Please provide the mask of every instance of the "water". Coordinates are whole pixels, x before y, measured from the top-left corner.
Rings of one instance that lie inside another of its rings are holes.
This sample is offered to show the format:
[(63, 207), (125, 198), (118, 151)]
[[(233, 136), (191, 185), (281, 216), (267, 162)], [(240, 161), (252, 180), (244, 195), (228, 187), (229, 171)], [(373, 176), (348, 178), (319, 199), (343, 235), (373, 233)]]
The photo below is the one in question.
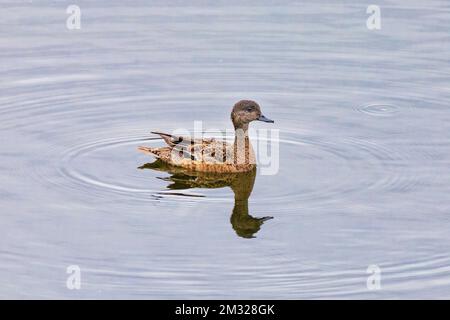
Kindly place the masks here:
[[(81, 30), (66, 29), (66, 1), (3, 1), (0, 34), (0, 179), (0, 298), (409, 298), (450, 298), (450, 181), (449, 44), (450, 6), (447, 1), (380, 1), (382, 30), (366, 29), (366, 6), (355, 1), (264, 2), (188, 2), (132, 2), (110, 1), (77, 1), (82, 13)], [(280, 168), (278, 174), (239, 178), (240, 194), (251, 191), (246, 204), (235, 204), (233, 190), (225, 183), (222, 188), (207, 188), (202, 179), (145, 168), (153, 159), (136, 151), (137, 145), (162, 146), (162, 140), (149, 140), (151, 130), (193, 129), (195, 120), (202, 120), (204, 129), (231, 129), (229, 115), (232, 104), (243, 97), (258, 100), (265, 115), (275, 120), (275, 124), (255, 123), (251, 127), (280, 129)], [(81, 290), (66, 289), (67, 266), (78, 265), (81, 270)], [(381, 269), (381, 290), (367, 290), (367, 266), (375, 264)], [(183, 187), (190, 183), (197, 188), (169, 189), (178, 176)]]

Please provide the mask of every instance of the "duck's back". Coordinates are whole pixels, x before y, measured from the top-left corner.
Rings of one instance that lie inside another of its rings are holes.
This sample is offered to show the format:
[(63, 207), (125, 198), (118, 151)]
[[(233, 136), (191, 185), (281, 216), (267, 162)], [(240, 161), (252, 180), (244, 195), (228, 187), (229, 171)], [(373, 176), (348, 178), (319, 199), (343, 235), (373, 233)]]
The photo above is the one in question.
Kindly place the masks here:
[(153, 155), (165, 162), (172, 165), (182, 167), (186, 169), (194, 171), (207, 172), (228, 173), (235, 172), (244, 172), (249, 171), (255, 168), (254, 154), (250, 144), (246, 143), (245, 147), (240, 154), (234, 144), (230, 144), (225, 141), (217, 140), (213, 138), (201, 139), (192, 139), (189, 137), (181, 137), (165, 134), (157, 133), (160, 134), (169, 146), (161, 148), (155, 148), (139, 147), (139, 150), (145, 153)]

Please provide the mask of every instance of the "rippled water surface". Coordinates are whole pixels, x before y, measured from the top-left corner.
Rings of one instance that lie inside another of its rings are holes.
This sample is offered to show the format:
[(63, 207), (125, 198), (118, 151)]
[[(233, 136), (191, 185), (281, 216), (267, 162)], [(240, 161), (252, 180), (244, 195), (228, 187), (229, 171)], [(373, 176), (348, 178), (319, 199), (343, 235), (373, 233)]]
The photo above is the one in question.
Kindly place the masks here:
[[(450, 6), (448, 1), (377, 1), (381, 8), (382, 30), (367, 30), (366, 4), (353, 1), (268, 2), (184, 2), (120, 1), (76, 1), (81, 9), (81, 30), (66, 29), (66, 7), (74, 1), (1, 1), (0, 69), (0, 298), (415, 298), (450, 298), (450, 84)], [(138, 145), (159, 146), (163, 141), (151, 139), (150, 130), (172, 131), (179, 128), (194, 130), (194, 121), (202, 120), (204, 131), (233, 128), (228, 117), (233, 103), (244, 98), (258, 100), (265, 115), (275, 120), (275, 124), (255, 123), (253, 129), (279, 129), (279, 171), (274, 175), (239, 176), (235, 182), (211, 188), (200, 177), (151, 168), (152, 158), (136, 151)], [(77, 264), (81, 270), (81, 290), (68, 290), (66, 267)], [(381, 271), (381, 290), (367, 290), (368, 265), (377, 265)], [(248, 206), (233, 200), (236, 194), (247, 194)]]

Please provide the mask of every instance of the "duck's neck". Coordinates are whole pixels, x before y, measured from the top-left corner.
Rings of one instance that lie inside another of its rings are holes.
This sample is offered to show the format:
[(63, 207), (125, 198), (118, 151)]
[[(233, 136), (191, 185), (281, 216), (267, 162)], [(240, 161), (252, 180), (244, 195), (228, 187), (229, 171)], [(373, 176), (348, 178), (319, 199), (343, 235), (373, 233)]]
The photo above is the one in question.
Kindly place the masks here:
[(235, 128), (235, 138), (233, 148), (234, 146), (234, 163), (241, 164), (254, 164), (255, 162), (254, 152), (253, 151), (248, 134), (248, 124), (245, 124), (245, 126)]
[(243, 127), (235, 128), (235, 136), (234, 145), (239, 144), (240, 141), (249, 141), (248, 130), (248, 125), (245, 126), (247, 127)]

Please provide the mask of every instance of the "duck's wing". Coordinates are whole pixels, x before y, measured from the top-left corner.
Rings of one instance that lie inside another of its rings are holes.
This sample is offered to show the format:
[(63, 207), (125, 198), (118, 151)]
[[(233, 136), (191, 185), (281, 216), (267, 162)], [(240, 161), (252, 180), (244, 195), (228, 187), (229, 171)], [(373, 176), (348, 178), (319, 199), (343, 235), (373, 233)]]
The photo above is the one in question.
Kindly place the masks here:
[(197, 139), (190, 137), (182, 136), (178, 136), (160, 132), (151, 132), (162, 137), (171, 150), (178, 151), (178, 154), (181, 158), (193, 161), (198, 161), (212, 163), (224, 163), (230, 155), (228, 154), (231, 149), (229, 144), (225, 141), (217, 140), (214, 138), (205, 138)]

